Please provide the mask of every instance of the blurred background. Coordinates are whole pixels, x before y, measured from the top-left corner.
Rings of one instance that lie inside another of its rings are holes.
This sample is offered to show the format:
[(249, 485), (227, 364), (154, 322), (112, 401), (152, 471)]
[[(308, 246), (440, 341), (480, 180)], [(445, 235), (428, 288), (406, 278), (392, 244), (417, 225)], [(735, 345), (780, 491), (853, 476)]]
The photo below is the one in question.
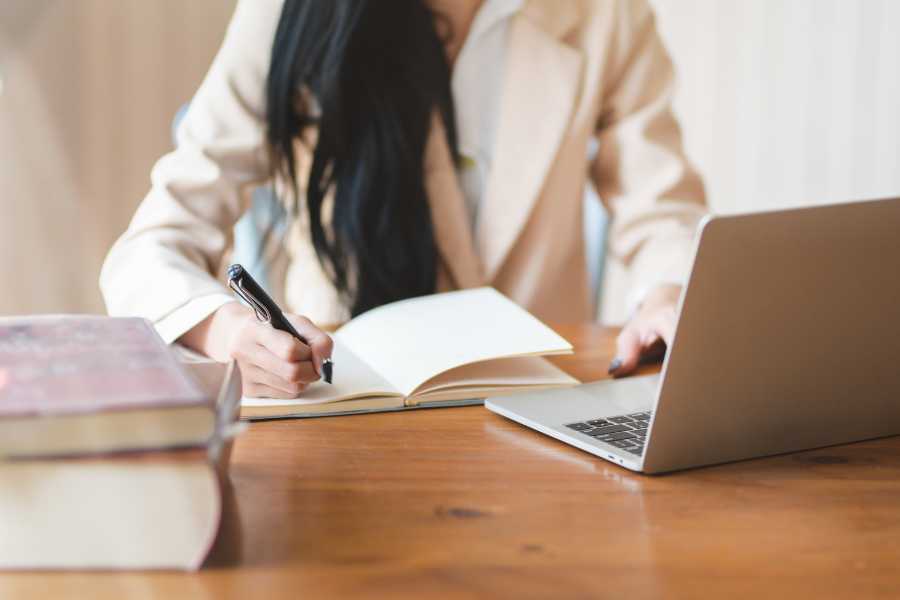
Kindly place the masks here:
[[(0, 314), (55, 312), (104, 312), (96, 282), (105, 252), (125, 227), (148, 187), (150, 166), (171, 147), (170, 125), (177, 109), (191, 98), (219, 45), (235, 2), (227, 0), (0, 0)], [(653, 0), (661, 30), (675, 61), (681, 83), (676, 108), (685, 130), (688, 152), (705, 177), (713, 210), (735, 212), (900, 195), (900, 1), (888, 0)]]

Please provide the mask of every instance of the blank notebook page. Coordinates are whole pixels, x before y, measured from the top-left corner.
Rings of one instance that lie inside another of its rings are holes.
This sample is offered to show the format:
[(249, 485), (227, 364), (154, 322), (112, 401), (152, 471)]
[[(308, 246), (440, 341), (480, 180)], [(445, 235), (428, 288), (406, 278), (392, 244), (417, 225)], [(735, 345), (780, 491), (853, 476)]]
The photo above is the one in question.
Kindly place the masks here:
[(447, 370), (479, 361), (508, 357), (567, 353), (572, 351), (571, 344), (516, 304), (491, 288), (477, 288), (406, 300), (374, 309), (358, 317), (338, 330), (334, 339), (353, 349), (355, 354), (391, 383), (401, 393), (408, 396), (422, 383)]
[(316, 404), (373, 396), (399, 396), (400, 394), (395, 388), (368, 365), (362, 361), (340, 341), (336, 341), (332, 356), (335, 366), (335, 377), (333, 385), (320, 381), (314, 382), (298, 399), (284, 400), (245, 397), (241, 402), (246, 406), (288, 406)]

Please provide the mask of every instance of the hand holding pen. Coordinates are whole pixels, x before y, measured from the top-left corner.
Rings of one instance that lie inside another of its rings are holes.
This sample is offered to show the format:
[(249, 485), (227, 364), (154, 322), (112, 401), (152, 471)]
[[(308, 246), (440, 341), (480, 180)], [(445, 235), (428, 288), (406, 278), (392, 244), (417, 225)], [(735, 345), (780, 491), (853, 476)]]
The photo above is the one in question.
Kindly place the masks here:
[(228, 272), (228, 286), (252, 308), (253, 314), (236, 303), (230, 310), (244, 316), (238, 320), (230, 342), (230, 353), (238, 362), (244, 378), (244, 394), (253, 396), (279, 398), (295, 398), (312, 382), (322, 379), (331, 384), (333, 365), (331, 359), (333, 344), (331, 338), (305, 318), (284, 314), (276, 304), (240, 265), (232, 265)]

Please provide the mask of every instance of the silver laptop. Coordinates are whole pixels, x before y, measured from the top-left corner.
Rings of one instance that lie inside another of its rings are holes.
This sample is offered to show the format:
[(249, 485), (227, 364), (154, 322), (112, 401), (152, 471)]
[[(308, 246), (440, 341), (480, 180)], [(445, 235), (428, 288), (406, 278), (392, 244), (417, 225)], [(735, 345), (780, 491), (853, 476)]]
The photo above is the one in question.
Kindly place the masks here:
[(900, 198), (707, 219), (700, 229), (692, 271), (680, 303), (677, 331), (660, 375), (591, 383), (563, 390), (490, 398), (484, 404), (492, 411), (624, 467), (646, 473), (657, 473), (900, 434)]

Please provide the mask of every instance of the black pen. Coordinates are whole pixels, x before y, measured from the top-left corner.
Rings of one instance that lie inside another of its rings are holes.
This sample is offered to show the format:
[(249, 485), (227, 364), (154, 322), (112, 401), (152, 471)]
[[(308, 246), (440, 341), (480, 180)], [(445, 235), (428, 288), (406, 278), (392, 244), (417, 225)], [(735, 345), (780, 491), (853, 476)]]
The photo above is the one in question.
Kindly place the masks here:
[[(257, 317), (260, 321), (269, 323), (273, 328), (290, 334), (303, 343), (309, 345), (308, 340), (300, 334), (296, 330), (285, 317), (282, 311), (272, 299), (240, 264), (233, 264), (228, 269), (228, 286), (253, 309)], [(322, 364), (322, 376), (327, 383), (332, 384), (333, 364), (331, 358), (325, 358)]]

